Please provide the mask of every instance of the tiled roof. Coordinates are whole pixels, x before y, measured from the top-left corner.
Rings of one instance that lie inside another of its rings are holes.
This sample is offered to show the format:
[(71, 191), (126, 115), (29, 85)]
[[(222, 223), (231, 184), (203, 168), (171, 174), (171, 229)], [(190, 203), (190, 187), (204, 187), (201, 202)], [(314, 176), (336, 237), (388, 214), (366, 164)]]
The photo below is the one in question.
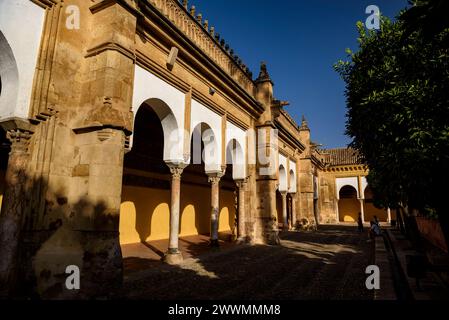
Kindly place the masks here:
[(360, 157), (357, 151), (351, 148), (338, 148), (336, 149), (327, 149), (321, 150), (322, 156), (323, 154), (325, 158), (325, 162), (332, 166), (345, 165), (351, 165), (360, 164)]

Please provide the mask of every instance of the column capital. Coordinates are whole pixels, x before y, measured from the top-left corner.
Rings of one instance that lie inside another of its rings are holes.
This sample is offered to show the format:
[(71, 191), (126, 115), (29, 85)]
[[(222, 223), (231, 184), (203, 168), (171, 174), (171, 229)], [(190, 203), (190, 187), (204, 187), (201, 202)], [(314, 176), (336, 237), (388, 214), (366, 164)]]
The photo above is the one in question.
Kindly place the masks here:
[(24, 153), (28, 152), (29, 143), (34, 131), (34, 126), (26, 119), (14, 117), (5, 119), (0, 122), (0, 126), (6, 131), (6, 135), (7, 139), (11, 142), (11, 153)]
[(173, 180), (177, 180), (181, 179), (181, 174), (182, 176), (183, 171), (187, 166), (187, 164), (181, 163), (176, 163), (166, 162), (166, 163), (169, 168), (172, 175)]
[(13, 130), (8, 130), (6, 135), (7, 139), (11, 142), (11, 153), (27, 153), (30, 142), (31, 136), (32, 138), (32, 133), (28, 131), (26, 131), (19, 129), (11, 129)]
[(221, 176), (213, 176), (209, 175), (208, 178), (208, 180), (212, 185), (217, 184), (220, 182), (221, 178)]
[(286, 197), (288, 193), (288, 191), (280, 191), (280, 193), (282, 197)]
[(246, 178), (244, 179), (239, 179), (235, 180), (236, 186), (240, 189), (245, 187), (248, 181), (248, 179)]
[(211, 172), (206, 172), (206, 173), (208, 176), (208, 181), (213, 184), (218, 184), (223, 176), (224, 176), (225, 172), (225, 170), (221, 171)]

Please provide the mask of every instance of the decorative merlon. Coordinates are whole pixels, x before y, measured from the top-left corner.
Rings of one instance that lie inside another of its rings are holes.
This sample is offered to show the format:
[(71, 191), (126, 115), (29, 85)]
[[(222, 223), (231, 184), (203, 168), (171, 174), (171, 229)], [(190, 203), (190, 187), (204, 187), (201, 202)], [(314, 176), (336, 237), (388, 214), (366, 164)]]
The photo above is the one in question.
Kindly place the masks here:
[(196, 16), (196, 8), (193, 4), (188, 11), (188, 1), (170, 0), (151, 0), (148, 2), (165, 16), (188, 38), (192, 41), (221, 68), (229, 75), (243, 88), (252, 95), (254, 91), (254, 83), (252, 77), (252, 73), (239, 57), (234, 54), (229, 45), (221, 38), (214, 28), (209, 29), (209, 20), (202, 21), (204, 16), (201, 13)]

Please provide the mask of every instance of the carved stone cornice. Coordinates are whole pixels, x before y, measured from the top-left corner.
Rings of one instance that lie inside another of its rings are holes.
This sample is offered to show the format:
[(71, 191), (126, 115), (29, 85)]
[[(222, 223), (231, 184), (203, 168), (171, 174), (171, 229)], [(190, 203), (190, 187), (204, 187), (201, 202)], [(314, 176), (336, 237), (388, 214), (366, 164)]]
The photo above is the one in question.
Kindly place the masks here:
[(111, 97), (105, 96), (101, 107), (95, 108), (91, 110), (87, 113), (86, 117), (81, 126), (73, 128), (73, 130), (76, 134), (97, 131), (105, 129), (109, 129), (120, 130), (124, 132), (126, 136), (130, 136), (132, 133), (131, 129), (132, 125), (131, 126), (132, 121), (129, 112), (124, 112), (117, 109), (113, 106), (113, 102)]
[(54, 0), (29, 0), (44, 9), (49, 8), (57, 4), (62, 1)]
[(133, 61), (137, 60), (136, 59), (136, 55), (135, 52), (130, 50), (122, 45), (118, 43), (110, 42), (104, 42), (102, 43), (97, 45), (93, 47), (88, 49), (86, 53), (85, 58), (91, 57), (99, 54), (105, 51), (111, 50), (116, 51), (127, 57)]
[(34, 125), (27, 119), (15, 117), (9, 117), (11, 118), (0, 119), (0, 126), (6, 131), (13, 130), (17, 130), (26, 131), (32, 133), (34, 132)]
[(219, 43), (214, 33), (213, 37), (208, 27), (207, 29), (198, 18), (189, 13), (179, 1), (175, 0), (159, 0), (157, 1), (151, 0), (148, 2), (140, 1), (139, 4), (141, 11), (149, 5), (154, 8), (166, 19), (174, 26), (188, 39), (193, 43), (210, 59), (229, 75), (247, 92), (252, 96), (255, 88), (251, 75), (235, 58), (231, 50), (227, 49)]
[(365, 173), (369, 170), (367, 166), (363, 164), (355, 164), (353, 165), (333, 166), (329, 166), (324, 169), (323, 171), (327, 172), (336, 173), (340, 173), (342, 174), (350, 172), (358, 172)]

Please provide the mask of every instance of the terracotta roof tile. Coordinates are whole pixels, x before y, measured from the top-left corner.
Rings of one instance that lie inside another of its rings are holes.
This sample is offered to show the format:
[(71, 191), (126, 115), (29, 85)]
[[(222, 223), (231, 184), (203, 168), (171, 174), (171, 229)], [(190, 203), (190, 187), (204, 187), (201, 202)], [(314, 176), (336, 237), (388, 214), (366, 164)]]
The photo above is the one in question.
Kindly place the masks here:
[(339, 148), (335, 149), (324, 149), (320, 151), (325, 156), (325, 162), (332, 166), (345, 165), (353, 165), (361, 163), (361, 158), (356, 150), (349, 148)]

